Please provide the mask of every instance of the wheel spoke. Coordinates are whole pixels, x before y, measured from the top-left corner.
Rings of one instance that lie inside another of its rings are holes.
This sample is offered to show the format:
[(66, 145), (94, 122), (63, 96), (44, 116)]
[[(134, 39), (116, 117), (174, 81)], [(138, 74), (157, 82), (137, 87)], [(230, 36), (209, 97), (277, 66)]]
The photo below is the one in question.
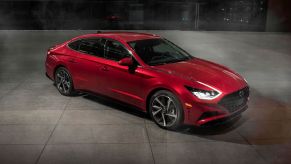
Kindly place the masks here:
[(178, 115), (173, 114), (165, 114), (166, 116), (175, 118), (176, 120), (177, 116)]
[(151, 107), (153, 107), (153, 108), (157, 109), (161, 109), (163, 108), (155, 105)]
[(64, 78), (67, 82), (68, 80), (68, 74), (66, 72), (64, 75)]
[(158, 102), (164, 109), (165, 107), (165, 105), (157, 98), (155, 99), (157, 103)]
[(66, 92), (65, 86), (63, 81), (61, 84), (62, 84), (63, 91)]
[(62, 76), (58, 73), (57, 76), (58, 78), (62, 79), (64, 77)]
[(60, 70), (59, 75), (61, 78), (64, 78), (64, 74), (62, 70), (61, 72)]
[(59, 88), (60, 90), (61, 82), (58, 82), (57, 84), (57, 88)]
[(70, 85), (69, 82), (65, 81), (63, 82), (66, 87), (69, 88)]
[(162, 112), (162, 115), (163, 125), (166, 126), (166, 122), (164, 114)]
[(152, 107), (158, 110), (152, 112), (152, 113), (154, 116), (158, 113), (162, 111), (162, 108), (157, 106), (154, 106)]
[(172, 101), (171, 98), (168, 98), (166, 109), (166, 111), (168, 111), (170, 107)]
[(71, 84), (70, 86), (70, 82), (66, 82), (67, 87), (70, 88)]

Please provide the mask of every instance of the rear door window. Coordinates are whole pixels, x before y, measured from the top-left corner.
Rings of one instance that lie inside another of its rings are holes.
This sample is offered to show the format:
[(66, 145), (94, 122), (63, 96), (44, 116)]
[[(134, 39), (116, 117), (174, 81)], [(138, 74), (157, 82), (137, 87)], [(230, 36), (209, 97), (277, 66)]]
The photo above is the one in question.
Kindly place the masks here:
[(78, 41), (74, 41), (68, 44), (69, 47), (74, 50), (78, 51), (79, 49), (79, 45), (80, 47), (81, 40), (76, 40)]
[(73, 49), (80, 52), (95, 56), (100, 57), (104, 57), (104, 51), (105, 39), (99, 38), (88, 38), (84, 39), (78, 40), (69, 44), (68, 46)]

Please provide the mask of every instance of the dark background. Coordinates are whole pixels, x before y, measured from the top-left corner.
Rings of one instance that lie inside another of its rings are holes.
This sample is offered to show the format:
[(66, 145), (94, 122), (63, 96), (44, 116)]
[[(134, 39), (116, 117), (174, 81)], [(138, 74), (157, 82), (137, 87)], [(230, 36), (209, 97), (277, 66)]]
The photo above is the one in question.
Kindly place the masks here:
[(78, 0), (73, 1), (63, 0), (5, 0), (0, 2), (0, 29), (29, 29), (44, 30), (81, 29), (85, 30), (92, 29), (121, 29), (138, 30), (142, 29), (153, 30), (219, 30), (242, 31), (291, 31), (290, 10), (290, 0), (179, 0), (150, 0), (146, 1), (136, 0), (86, 0), (82, 1)]

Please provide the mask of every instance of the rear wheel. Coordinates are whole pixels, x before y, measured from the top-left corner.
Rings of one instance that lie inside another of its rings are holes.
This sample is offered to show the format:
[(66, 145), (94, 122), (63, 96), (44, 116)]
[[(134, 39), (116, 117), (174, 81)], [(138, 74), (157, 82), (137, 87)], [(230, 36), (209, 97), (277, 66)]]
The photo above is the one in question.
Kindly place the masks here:
[(62, 67), (61, 67), (57, 69), (55, 73), (55, 84), (58, 90), (61, 94), (66, 96), (70, 96), (74, 95), (75, 91), (74, 93), (73, 82), (71, 76), (69, 72), (66, 68)]
[(160, 90), (153, 95), (150, 100), (149, 109), (150, 114), (155, 123), (162, 128), (174, 130), (180, 127), (182, 123), (183, 119), (183, 111), (182, 106), (180, 102), (176, 96), (172, 93), (168, 91), (164, 90)]

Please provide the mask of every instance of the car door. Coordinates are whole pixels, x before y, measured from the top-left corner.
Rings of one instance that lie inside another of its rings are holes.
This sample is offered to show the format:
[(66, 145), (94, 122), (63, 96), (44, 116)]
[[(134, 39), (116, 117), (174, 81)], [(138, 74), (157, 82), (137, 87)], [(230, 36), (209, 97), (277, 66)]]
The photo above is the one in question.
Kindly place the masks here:
[[(78, 83), (73, 85), (77, 88), (76, 89), (88, 91), (93, 92), (102, 93), (104, 88), (104, 72), (100, 70), (103, 68), (104, 56), (104, 48), (105, 40), (101, 38), (86, 38), (76, 41), (78, 44), (74, 43), (73, 42), (71, 46), (69, 43), (69, 47), (71, 47), (74, 58), (73, 58), (69, 60), (71, 69), (72, 70), (74, 83)], [(76, 44), (75, 47), (72, 45)]]
[(104, 66), (105, 68), (101, 70), (106, 72), (106, 78), (105, 80), (107, 84), (108, 94), (112, 97), (136, 106), (140, 106), (141, 103), (144, 103), (144, 99), (142, 95), (142, 83), (144, 79), (141, 73), (143, 69), (136, 63), (136, 68), (131, 69), (127, 66), (122, 66), (118, 64), (118, 61), (126, 57), (132, 57), (128, 50), (119, 42), (114, 40), (108, 39), (105, 46), (105, 58), (108, 59)]

